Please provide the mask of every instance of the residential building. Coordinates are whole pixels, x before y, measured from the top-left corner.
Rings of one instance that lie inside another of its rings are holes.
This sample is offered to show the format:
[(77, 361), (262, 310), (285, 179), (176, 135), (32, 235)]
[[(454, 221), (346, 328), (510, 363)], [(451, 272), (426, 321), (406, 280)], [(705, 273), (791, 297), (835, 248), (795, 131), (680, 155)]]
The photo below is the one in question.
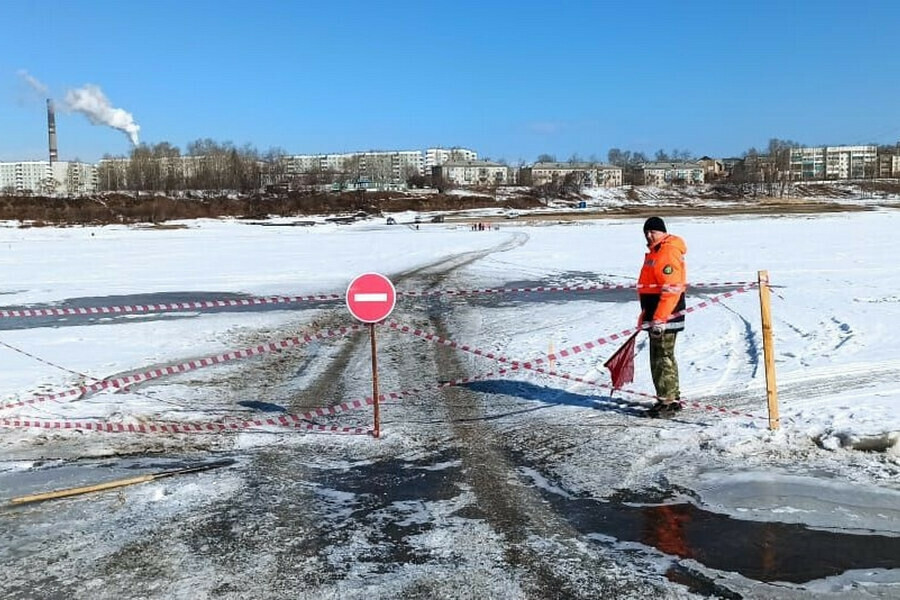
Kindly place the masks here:
[(97, 167), (99, 186), (103, 191), (115, 191), (127, 189), (127, 173), (130, 162), (129, 158), (104, 158), (100, 160)]
[(705, 180), (705, 170), (699, 163), (679, 162), (655, 162), (641, 164), (637, 173), (638, 184), (663, 186), (675, 183), (702, 184)]
[(520, 170), (519, 180), (522, 185), (539, 186), (551, 183), (562, 183), (568, 179), (573, 180), (582, 187), (590, 188), (597, 187), (617, 187), (623, 185), (623, 169), (617, 166), (594, 163), (571, 163), (539, 162)]
[(725, 176), (725, 164), (723, 160), (711, 158), (711, 157), (704, 156), (696, 162), (703, 168), (705, 173), (704, 177), (706, 181), (719, 179)]
[(796, 180), (835, 180), (858, 179), (875, 176), (878, 168), (877, 163), (877, 146), (871, 145), (861, 146), (841, 146), (796, 148), (791, 150), (790, 165), (791, 179)]
[(746, 182), (754, 182), (759, 183), (774, 182), (780, 179), (775, 157), (770, 155), (765, 155), (753, 153), (745, 156), (742, 161), (741, 166), (742, 175)]
[(723, 167), (725, 177), (730, 177), (738, 170), (743, 167), (744, 159), (739, 157), (729, 157), (721, 159)]
[(442, 182), (465, 187), (509, 185), (509, 166), (493, 162), (473, 160), (469, 161), (447, 162), (433, 167), (432, 175), (433, 185), (439, 187)]
[(365, 179), (372, 183), (371, 187), (383, 189), (405, 187), (408, 178), (415, 175), (424, 175), (423, 156), (422, 151), (368, 151), (364, 152), (333, 154), (303, 155), (284, 156), (281, 160), (281, 167), (288, 178), (304, 175), (317, 174), (343, 175), (344, 179), (357, 180)]
[(451, 148), (429, 148), (424, 151), (424, 174), (428, 175), (432, 173), (434, 167), (449, 162), (461, 162), (478, 160), (477, 152), (465, 148), (457, 147)]
[(92, 193), (98, 191), (98, 177), (97, 166), (79, 162), (53, 162), (53, 168), (55, 172), (59, 166), (60, 171), (59, 175), (54, 175), (54, 179), (58, 179), (62, 184), (62, 188), (58, 193), (68, 196), (79, 196)]
[(825, 178), (825, 148), (805, 148), (792, 148), (790, 162), (791, 180), (819, 180)]
[(877, 161), (876, 176), (880, 178), (896, 178), (900, 177), (900, 154), (879, 154)]
[(85, 163), (61, 161), (25, 161), (21, 162), (0, 162), (0, 193), (76, 196), (97, 191), (97, 170), (95, 166)]

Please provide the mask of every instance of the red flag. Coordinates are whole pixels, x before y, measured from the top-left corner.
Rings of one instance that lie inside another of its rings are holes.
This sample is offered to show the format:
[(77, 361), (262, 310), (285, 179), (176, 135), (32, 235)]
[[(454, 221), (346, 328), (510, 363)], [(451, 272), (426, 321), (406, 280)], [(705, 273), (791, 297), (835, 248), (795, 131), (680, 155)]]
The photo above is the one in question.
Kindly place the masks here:
[(634, 372), (634, 362), (635, 346), (637, 334), (636, 331), (603, 365), (610, 370), (613, 389), (619, 389), (625, 384), (633, 382)]

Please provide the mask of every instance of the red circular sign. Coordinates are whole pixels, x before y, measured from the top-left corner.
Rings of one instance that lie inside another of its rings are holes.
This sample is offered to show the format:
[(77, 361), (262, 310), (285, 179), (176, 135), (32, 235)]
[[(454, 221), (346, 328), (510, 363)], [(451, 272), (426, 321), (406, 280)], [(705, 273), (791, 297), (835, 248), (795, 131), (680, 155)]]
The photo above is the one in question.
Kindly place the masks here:
[(356, 277), (349, 285), (346, 294), (346, 304), (352, 315), (359, 320), (366, 323), (374, 323), (385, 319), (393, 310), (396, 299), (395, 289), (391, 281), (386, 277), (377, 273), (366, 273)]

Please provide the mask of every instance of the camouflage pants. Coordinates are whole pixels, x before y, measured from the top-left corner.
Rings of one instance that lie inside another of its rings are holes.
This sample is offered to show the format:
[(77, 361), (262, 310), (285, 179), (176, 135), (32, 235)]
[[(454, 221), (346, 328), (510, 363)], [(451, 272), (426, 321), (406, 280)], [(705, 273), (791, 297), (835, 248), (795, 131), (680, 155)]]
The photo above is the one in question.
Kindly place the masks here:
[(675, 345), (677, 332), (667, 331), (659, 338), (650, 337), (650, 362), (651, 372), (657, 396), (665, 400), (674, 400), (680, 398), (678, 366), (675, 357)]

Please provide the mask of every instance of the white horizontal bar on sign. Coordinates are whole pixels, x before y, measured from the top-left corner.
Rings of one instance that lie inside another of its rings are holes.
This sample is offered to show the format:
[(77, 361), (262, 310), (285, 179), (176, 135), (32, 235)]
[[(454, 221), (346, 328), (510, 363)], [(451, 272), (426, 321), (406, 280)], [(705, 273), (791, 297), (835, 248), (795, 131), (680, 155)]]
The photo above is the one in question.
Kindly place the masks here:
[(388, 293), (354, 293), (354, 301), (359, 302), (388, 302)]

